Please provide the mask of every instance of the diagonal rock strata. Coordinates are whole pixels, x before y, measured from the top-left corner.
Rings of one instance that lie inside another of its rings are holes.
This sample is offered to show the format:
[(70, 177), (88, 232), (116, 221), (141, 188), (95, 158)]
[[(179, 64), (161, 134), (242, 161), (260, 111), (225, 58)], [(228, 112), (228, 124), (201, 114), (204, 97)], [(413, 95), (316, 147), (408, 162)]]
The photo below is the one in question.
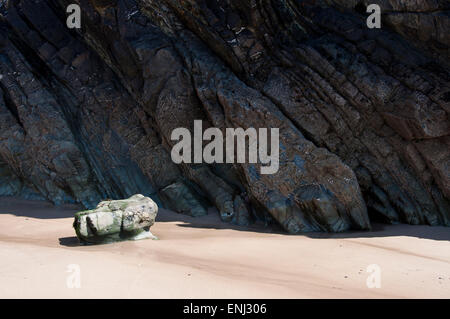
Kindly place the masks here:
[[(78, 202), (90, 208), (103, 198), (124, 198), (140, 192), (177, 211), (194, 216), (203, 216), (209, 203), (217, 208), (223, 220), (245, 225), (255, 219), (274, 220), (290, 233), (310, 231), (343, 231), (351, 229), (370, 229), (370, 219), (391, 223), (450, 225), (449, 69), (447, 64), (449, 36), (445, 30), (449, 12), (445, 1), (415, 1), (414, 6), (402, 7), (398, 0), (382, 1), (383, 27), (378, 31), (365, 26), (364, 1), (220, 1), (212, 0), (154, 1), (150, 0), (82, 1), (82, 29), (76, 32), (65, 27), (65, 8), (71, 1), (15, 1), (1, 6), (0, 89), (0, 194), (42, 197), (56, 202)], [(274, 175), (259, 175), (259, 164), (174, 164), (170, 158), (172, 130), (179, 127), (193, 128), (194, 120), (202, 120), (206, 127), (280, 128), (280, 170)]]

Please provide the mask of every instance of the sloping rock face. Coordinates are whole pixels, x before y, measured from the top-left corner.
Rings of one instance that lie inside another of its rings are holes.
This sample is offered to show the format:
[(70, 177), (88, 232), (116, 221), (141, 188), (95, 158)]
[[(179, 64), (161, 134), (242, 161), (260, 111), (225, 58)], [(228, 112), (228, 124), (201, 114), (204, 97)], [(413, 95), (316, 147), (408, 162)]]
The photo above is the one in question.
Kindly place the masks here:
[[(90, 209), (103, 198), (125, 198), (137, 193), (148, 195), (165, 206), (193, 216), (205, 215), (207, 205), (215, 205), (224, 221), (246, 225), (257, 219), (279, 223), (287, 232), (326, 231), (343, 231), (351, 229), (370, 229), (370, 220), (395, 223), (450, 225), (450, 128), (449, 1), (406, 1), (272, 0), (118, 0), (112, 1), (12, 0), (1, 5), (0, 62), (0, 194), (45, 198), (56, 202), (80, 202)], [(203, 128), (280, 128), (280, 169), (271, 175), (260, 174), (260, 164), (174, 164), (170, 158), (172, 130), (180, 127), (193, 128), (194, 120), (203, 120)], [(365, 7), (369, 2), (381, 4), (382, 29), (367, 29)], [(82, 9), (81, 29), (74, 31), (66, 27), (66, 6), (78, 2)]]
[(136, 194), (129, 198), (124, 200), (110, 200), (100, 202), (95, 209), (79, 212), (75, 214), (74, 228), (80, 243), (87, 244), (92, 244), (109, 243), (124, 240), (136, 240), (148, 238), (155, 238), (148, 229), (154, 224), (158, 211), (158, 206), (151, 199), (140, 194)]

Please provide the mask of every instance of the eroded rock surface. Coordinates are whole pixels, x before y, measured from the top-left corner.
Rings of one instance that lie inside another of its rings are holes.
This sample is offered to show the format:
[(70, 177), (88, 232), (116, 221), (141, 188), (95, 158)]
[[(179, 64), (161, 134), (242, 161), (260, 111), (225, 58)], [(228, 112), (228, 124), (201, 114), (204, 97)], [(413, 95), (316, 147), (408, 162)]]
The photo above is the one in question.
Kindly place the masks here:
[[(373, 1), (307, 0), (117, 0), (113, 1), (13, 0), (1, 5), (0, 42), (0, 194), (49, 199), (56, 203), (77, 201), (90, 209), (103, 198), (125, 198), (137, 193), (145, 194), (164, 206), (192, 216), (205, 215), (207, 203), (216, 207), (224, 221), (246, 225), (257, 219), (276, 222), (290, 233), (310, 231), (343, 231), (351, 229), (370, 229), (370, 220), (450, 226), (450, 136), (449, 1), (429, 0), (408, 2), (397, 0)], [(192, 129), (194, 120), (203, 120), (204, 127), (280, 128), (280, 170), (274, 175), (260, 175), (259, 164), (174, 164), (170, 157), (172, 130), (179, 127)], [(77, 31), (67, 29), (65, 8), (71, 3), (80, 3), (83, 27)], [(382, 6), (382, 29), (367, 29), (365, 7), (370, 2)]]
[(108, 200), (100, 202), (95, 209), (82, 211), (75, 214), (75, 220), (73, 225), (80, 243), (87, 244), (92, 244), (109, 243), (124, 240), (134, 240), (150, 238), (156, 239), (150, 231), (150, 227), (154, 224), (158, 211), (158, 205), (150, 199), (140, 194), (137, 194), (127, 199), (121, 200)]

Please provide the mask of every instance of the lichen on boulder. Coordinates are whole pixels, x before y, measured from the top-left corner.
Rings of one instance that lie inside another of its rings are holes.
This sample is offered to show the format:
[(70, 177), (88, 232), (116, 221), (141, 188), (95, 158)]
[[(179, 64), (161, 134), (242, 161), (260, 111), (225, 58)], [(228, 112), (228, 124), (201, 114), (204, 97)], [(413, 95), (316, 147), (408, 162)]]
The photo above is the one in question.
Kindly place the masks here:
[(75, 214), (75, 220), (73, 224), (77, 236), (81, 244), (95, 244), (108, 243), (125, 240), (135, 240), (148, 238), (157, 239), (149, 230), (154, 223), (158, 210), (157, 204), (151, 199), (140, 194), (137, 194), (127, 199), (121, 200), (108, 200), (100, 202), (95, 209), (82, 211)]

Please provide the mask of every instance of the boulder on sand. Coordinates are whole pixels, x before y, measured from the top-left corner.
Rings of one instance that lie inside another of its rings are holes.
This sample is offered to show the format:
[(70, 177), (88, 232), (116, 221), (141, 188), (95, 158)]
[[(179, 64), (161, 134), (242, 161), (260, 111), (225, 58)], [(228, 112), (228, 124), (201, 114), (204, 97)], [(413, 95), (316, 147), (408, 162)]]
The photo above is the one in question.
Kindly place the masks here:
[(140, 194), (137, 194), (127, 199), (121, 200), (109, 200), (100, 202), (95, 209), (78, 212), (75, 215), (74, 227), (78, 238), (82, 244), (93, 244), (108, 243), (125, 240), (135, 240), (149, 238), (156, 239), (149, 230), (154, 223), (158, 210), (157, 204), (151, 199)]

